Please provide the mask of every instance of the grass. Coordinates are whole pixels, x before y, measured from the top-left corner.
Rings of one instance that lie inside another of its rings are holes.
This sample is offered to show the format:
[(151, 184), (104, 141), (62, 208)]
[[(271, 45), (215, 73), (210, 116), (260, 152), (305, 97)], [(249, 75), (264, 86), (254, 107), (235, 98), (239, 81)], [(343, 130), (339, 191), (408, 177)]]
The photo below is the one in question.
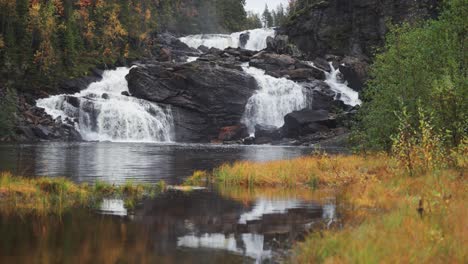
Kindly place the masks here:
[(142, 184), (135, 184), (129, 181), (123, 185), (119, 186), (101, 182), (97, 182), (92, 185), (86, 184), (76, 184), (64, 178), (49, 178), (45, 177), (37, 178), (27, 178), (15, 176), (8, 172), (0, 173), (0, 213), (5, 214), (32, 213), (39, 214), (44, 214), (55, 213), (60, 214), (69, 209), (76, 208), (94, 207), (104, 198), (121, 198), (125, 200), (126, 204), (133, 205), (136, 200), (144, 198), (146, 196), (154, 196), (165, 189), (164, 181), (156, 185)]
[[(386, 154), (335, 156), (320, 155), (305, 157), (287, 161), (277, 161), (261, 163), (245, 162), (224, 165), (210, 173), (204, 172), (196, 172), (189, 182), (212, 183), (228, 195), (247, 202), (258, 193), (267, 193), (295, 191), (302, 197), (307, 197), (306, 192), (314, 193), (324, 190), (334, 190), (339, 197), (342, 215), (352, 215), (352, 221), (344, 221), (344, 227), (309, 234), (306, 240), (295, 245), (289, 262), (294, 263), (466, 263), (468, 259), (468, 212), (466, 208), (468, 197), (466, 150), (457, 154), (455, 164), (422, 170), (410, 177), (408, 173), (397, 160)], [(238, 188), (252, 190), (253, 195), (247, 195), (234, 191)]]

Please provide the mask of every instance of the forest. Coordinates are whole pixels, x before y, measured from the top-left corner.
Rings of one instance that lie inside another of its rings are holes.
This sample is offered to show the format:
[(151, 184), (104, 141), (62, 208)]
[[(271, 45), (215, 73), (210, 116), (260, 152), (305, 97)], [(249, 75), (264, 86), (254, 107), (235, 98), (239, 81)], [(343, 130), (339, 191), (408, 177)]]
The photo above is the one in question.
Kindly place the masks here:
[(58, 79), (85, 75), (89, 68), (102, 63), (114, 63), (119, 60), (139, 57), (150, 52), (152, 45), (152, 37), (154, 33), (168, 31), (175, 33), (215, 33), (239, 31), (248, 28), (248, 19), (244, 6), (244, 0), (152, 0), (134, 1), (112, 0), (60, 0), (42, 1), (16, 0), (18, 1), (2, 0), (0, 4), (0, 61), (2, 65), (0, 77), (2, 85), (23, 91), (53, 88)]

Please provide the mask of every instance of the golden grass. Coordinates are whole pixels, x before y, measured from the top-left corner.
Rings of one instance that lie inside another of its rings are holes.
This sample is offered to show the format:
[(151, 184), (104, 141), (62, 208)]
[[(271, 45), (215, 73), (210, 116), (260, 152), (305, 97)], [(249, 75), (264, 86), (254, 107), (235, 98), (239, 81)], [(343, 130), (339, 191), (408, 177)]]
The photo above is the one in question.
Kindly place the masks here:
[(371, 156), (333, 156), (321, 155), (304, 157), (291, 160), (275, 161), (260, 163), (245, 161), (232, 164), (226, 164), (216, 169), (210, 174), (198, 171), (187, 181), (192, 184), (197, 183), (202, 183), (206, 177), (210, 178), (221, 186), (229, 187), (233, 186), (254, 187), (280, 187), (284, 188), (309, 187), (315, 188), (324, 187), (338, 187), (361, 181), (374, 181), (387, 175), (398, 167), (397, 163), (383, 154)]
[(155, 185), (139, 184), (134, 184), (130, 182), (120, 186), (116, 186), (101, 182), (97, 182), (93, 185), (83, 184), (76, 184), (64, 178), (49, 178), (45, 177), (37, 178), (26, 178), (13, 175), (7, 172), (2, 172), (0, 175), (0, 212), (3, 214), (10, 214), (33, 213), (37, 214), (60, 213), (71, 208), (84, 207), (94, 207), (102, 198), (109, 197), (119, 197), (131, 201), (125, 204), (133, 204), (134, 200), (143, 198), (145, 196), (154, 196), (165, 188), (164, 182)]
[[(345, 215), (352, 215), (353, 221), (348, 222), (344, 228), (310, 234), (305, 241), (295, 245), (290, 263), (468, 263), (468, 212), (466, 208), (468, 200), (468, 186), (466, 178), (466, 153), (462, 151), (458, 159), (464, 161), (450, 166), (427, 170), (409, 178), (407, 170), (399, 166), (399, 162), (386, 154), (339, 156), (310, 156), (287, 161), (276, 161), (263, 163), (245, 162), (224, 165), (210, 173), (197, 172), (190, 181), (201, 182), (206, 177), (228, 196), (247, 202), (260, 193), (267, 194), (296, 192), (303, 197), (318, 197), (315, 190), (334, 190), (339, 196), (340, 203), (346, 207)], [(232, 191), (242, 187), (245, 193)], [(422, 217), (418, 211), (418, 207), (422, 213)]]

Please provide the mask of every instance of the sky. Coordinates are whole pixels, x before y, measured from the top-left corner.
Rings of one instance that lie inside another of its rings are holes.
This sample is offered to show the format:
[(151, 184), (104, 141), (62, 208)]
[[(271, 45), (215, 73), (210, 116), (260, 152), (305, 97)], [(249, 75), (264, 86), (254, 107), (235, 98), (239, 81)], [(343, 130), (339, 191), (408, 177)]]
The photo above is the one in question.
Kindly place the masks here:
[(288, 4), (288, 0), (246, 0), (246, 10), (249, 11), (253, 11), (261, 14), (265, 8), (265, 4), (267, 4), (270, 10), (272, 9), (276, 9), (277, 5), (278, 6), (281, 2), (285, 8)]

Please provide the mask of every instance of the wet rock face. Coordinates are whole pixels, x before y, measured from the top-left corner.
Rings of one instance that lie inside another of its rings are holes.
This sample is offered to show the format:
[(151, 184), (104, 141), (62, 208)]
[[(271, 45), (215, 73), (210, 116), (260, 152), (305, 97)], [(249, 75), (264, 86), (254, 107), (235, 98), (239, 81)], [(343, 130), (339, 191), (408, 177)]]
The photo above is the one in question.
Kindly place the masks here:
[(305, 81), (318, 79), (319, 80), (325, 80), (325, 74), (324, 72), (288, 55), (284, 54), (280, 54), (265, 52), (260, 52), (252, 57), (250, 61), (250, 66), (251, 66), (265, 70), (266, 74), (270, 75), (277, 78), (284, 77), (296, 81)]
[(242, 33), (239, 38), (240, 47), (242, 48), (246, 48), (245, 47), (250, 38), (250, 32), (245, 32), (247, 33)]
[(306, 7), (299, 7), (301, 10), (293, 21), (285, 29), (291, 41), (297, 45), (301, 51), (313, 57), (326, 54), (347, 55), (363, 55), (371, 57), (374, 48), (382, 45), (388, 29), (386, 25), (387, 21), (398, 23), (405, 21), (414, 21), (421, 18), (433, 17), (437, 16), (437, 7), (441, 1), (435, 0), (326, 0), (324, 1), (315, 1)]
[[(68, 120), (63, 123), (60, 119), (55, 120), (45, 113), (44, 109), (29, 105), (21, 98), (18, 106), (19, 106), (20, 113), (16, 118), (16, 122), (17, 124), (14, 138), (8, 139), (13, 141), (28, 142), (33, 142), (45, 140), (62, 141), (81, 141), (82, 137), (81, 136), (74, 126), (72, 120)], [(73, 103), (73, 98), (69, 100)]]
[(257, 87), (255, 79), (249, 75), (243, 72), (241, 68), (224, 66), (214, 62), (199, 61), (180, 65), (175, 64), (154, 62), (153, 64), (142, 66), (132, 69), (127, 77), (130, 93), (135, 97), (171, 106), (174, 119), (176, 141), (183, 142), (209, 142), (218, 138), (221, 128), (239, 125), (248, 100), (253, 94)]

